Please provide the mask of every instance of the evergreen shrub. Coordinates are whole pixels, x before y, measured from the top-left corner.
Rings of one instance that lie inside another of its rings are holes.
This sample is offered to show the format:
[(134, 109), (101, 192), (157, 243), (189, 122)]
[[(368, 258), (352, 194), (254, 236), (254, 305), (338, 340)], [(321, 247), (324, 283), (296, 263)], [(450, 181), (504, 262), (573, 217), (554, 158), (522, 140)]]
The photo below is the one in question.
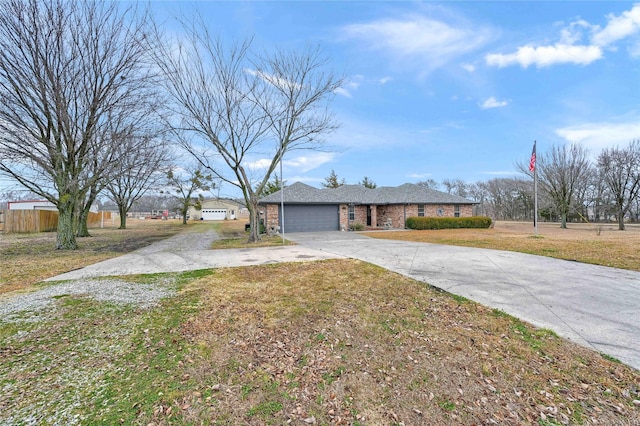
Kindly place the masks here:
[(492, 219), (485, 216), (474, 216), (472, 217), (461, 217), (457, 218), (445, 217), (411, 217), (407, 218), (406, 225), (409, 229), (420, 230), (448, 229), (467, 228), (489, 228), (492, 223)]

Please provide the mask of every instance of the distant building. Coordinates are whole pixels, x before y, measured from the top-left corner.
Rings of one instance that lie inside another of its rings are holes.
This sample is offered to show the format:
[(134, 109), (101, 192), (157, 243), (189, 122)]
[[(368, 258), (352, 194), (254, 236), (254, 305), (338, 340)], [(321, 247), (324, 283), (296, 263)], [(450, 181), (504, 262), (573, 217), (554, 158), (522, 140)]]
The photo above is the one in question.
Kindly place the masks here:
[(203, 201), (201, 210), (198, 210), (191, 206), (188, 214), (190, 220), (231, 220), (248, 217), (248, 211), (243, 203), (230, 199), (209, 199)]
[(21, 201), (12, 201), (8, 202), (8, 210), (42, 210), (57, 211), (57, 207), (52, 203), (46, 200), (23, 200)]
[[(11, 201), (7, 203), (8, 210), (38, 210), (57, 211), (57, 207), (52, 203), (46, 200), (22, 200), (20, 201)], [(98, 206), (93, 205), (90, 210), (91, 212), (98, 213)]]

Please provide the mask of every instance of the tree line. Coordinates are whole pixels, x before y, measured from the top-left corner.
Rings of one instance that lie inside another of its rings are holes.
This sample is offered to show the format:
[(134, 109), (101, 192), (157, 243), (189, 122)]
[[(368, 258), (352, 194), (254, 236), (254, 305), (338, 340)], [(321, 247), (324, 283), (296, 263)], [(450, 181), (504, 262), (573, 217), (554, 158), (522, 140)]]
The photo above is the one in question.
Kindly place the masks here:
[[(632, 140), (627, 146), (605, 148), (592, 160), (587, 149), (578, 144), (556, 145), (536, 156), (534, 163), (516, 163), (516, 168), (524, 177), (496, 178), (485, 181), (469, 182), (459, 179), (445, 179), (440, 182), (430, 179), (418, 182), (417, 185), (463, 197), (476, 202), (473, 214), (492, 217), (496, 220), (534, 220), (534, 169), (537, 174), (539, 188), (538, 193), (539, 219), (560, 222), (561, 228), (566, 228), (568, 220), (593, 222), (616, 221), (620, 230), (625, 230), (625, 220), (640, 222), (640, 140)], [(321, 185), (326, 188), (335, 188), (346, 184), (345, 179), (340, 179), (333, 169)], [(358, 184), (370, 188), (378, 186), (366, 175)], [(273, 191), (280, 189), (280, 181), (276, 180)]]

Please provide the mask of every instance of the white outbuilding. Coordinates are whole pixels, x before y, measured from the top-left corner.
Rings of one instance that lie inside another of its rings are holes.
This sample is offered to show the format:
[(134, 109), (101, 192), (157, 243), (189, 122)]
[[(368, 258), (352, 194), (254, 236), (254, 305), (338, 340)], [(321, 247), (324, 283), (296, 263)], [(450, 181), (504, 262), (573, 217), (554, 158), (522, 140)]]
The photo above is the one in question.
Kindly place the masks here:
[(246, 209), (242, 203), (232, 199), (209, 199), (201, 202), (202, 210), (197, 210), (193, 206), (189, 208), (189, 216), (190, 220), (205, 220), (209, 221), (226, 220), (233, 220), (247, 217), (245, 216)]

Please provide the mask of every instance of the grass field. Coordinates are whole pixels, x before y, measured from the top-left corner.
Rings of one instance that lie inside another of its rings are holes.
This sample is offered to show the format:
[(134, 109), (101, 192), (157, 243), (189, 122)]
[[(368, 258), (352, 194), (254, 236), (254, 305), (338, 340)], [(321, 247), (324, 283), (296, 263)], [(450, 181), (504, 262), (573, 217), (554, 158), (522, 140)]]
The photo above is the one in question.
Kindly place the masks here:
[(117, 229), (119, 222), (107, 223), (104, 228), (93, 228), (89, 230), (92, 236), (78, 239), (79, 249), (72, 251), (55, 250), (55, 232), (49, 232), (33, 234), (0, 234), (0, 251), (2, 267), (0, 269), (0, 294), (28, 288), (39, 281), (91, 264), (127, 253), (173, 235), (183, 230), (179, 220), (168, 221), (128, 219), (128, 229), (123, 230)]
[[(122, 279), (135, 284), (170, 286), (176, 294), (151, 308), (95, 300), (87, 296), (60, 295), (45, 311), (26, 312), (10, 321), (0, 320), (0, 424), (139, 424), (143, 425), (238, 424), (342, 424), (361, 425), (472, 424), (545, 425), (577, 424), (640, 425), (640, 373), (610, 358), (562, 340), (549, 330), (539, 329), (498, 311), (449, 294), (375, 266), (354, 260), (319, 261), (127, 277)], [(118, 253), (185, 228), (156, 221), (125, 231), (105, 230), (75, 255), (68, 254), (75, 262), (91, 261), (91, 253)], [(36, 236), (24, 236), (11, 243), (3, 238), (1, 254), (12, 262), (25, 262), (30, 253), (45, 253), (37, 274), (25, 270), (26, 281), (38, 281), (54, 257)], [(498, 224), (491, 232), (505, 240), (518, 238), (512, 226)], [(222, 234), (241, 238), (237, 232), (217, 223)], [(586, 230), (590, 240), (607, 235)], [(212, 225), (192, 223), (187, 229), (207, 227)], [(106, 250), (118, 241), (118, 250)], [(557, 238), (543, 234), (542, 241)], [(464, 239), (457, 233), (451, 240)]]

